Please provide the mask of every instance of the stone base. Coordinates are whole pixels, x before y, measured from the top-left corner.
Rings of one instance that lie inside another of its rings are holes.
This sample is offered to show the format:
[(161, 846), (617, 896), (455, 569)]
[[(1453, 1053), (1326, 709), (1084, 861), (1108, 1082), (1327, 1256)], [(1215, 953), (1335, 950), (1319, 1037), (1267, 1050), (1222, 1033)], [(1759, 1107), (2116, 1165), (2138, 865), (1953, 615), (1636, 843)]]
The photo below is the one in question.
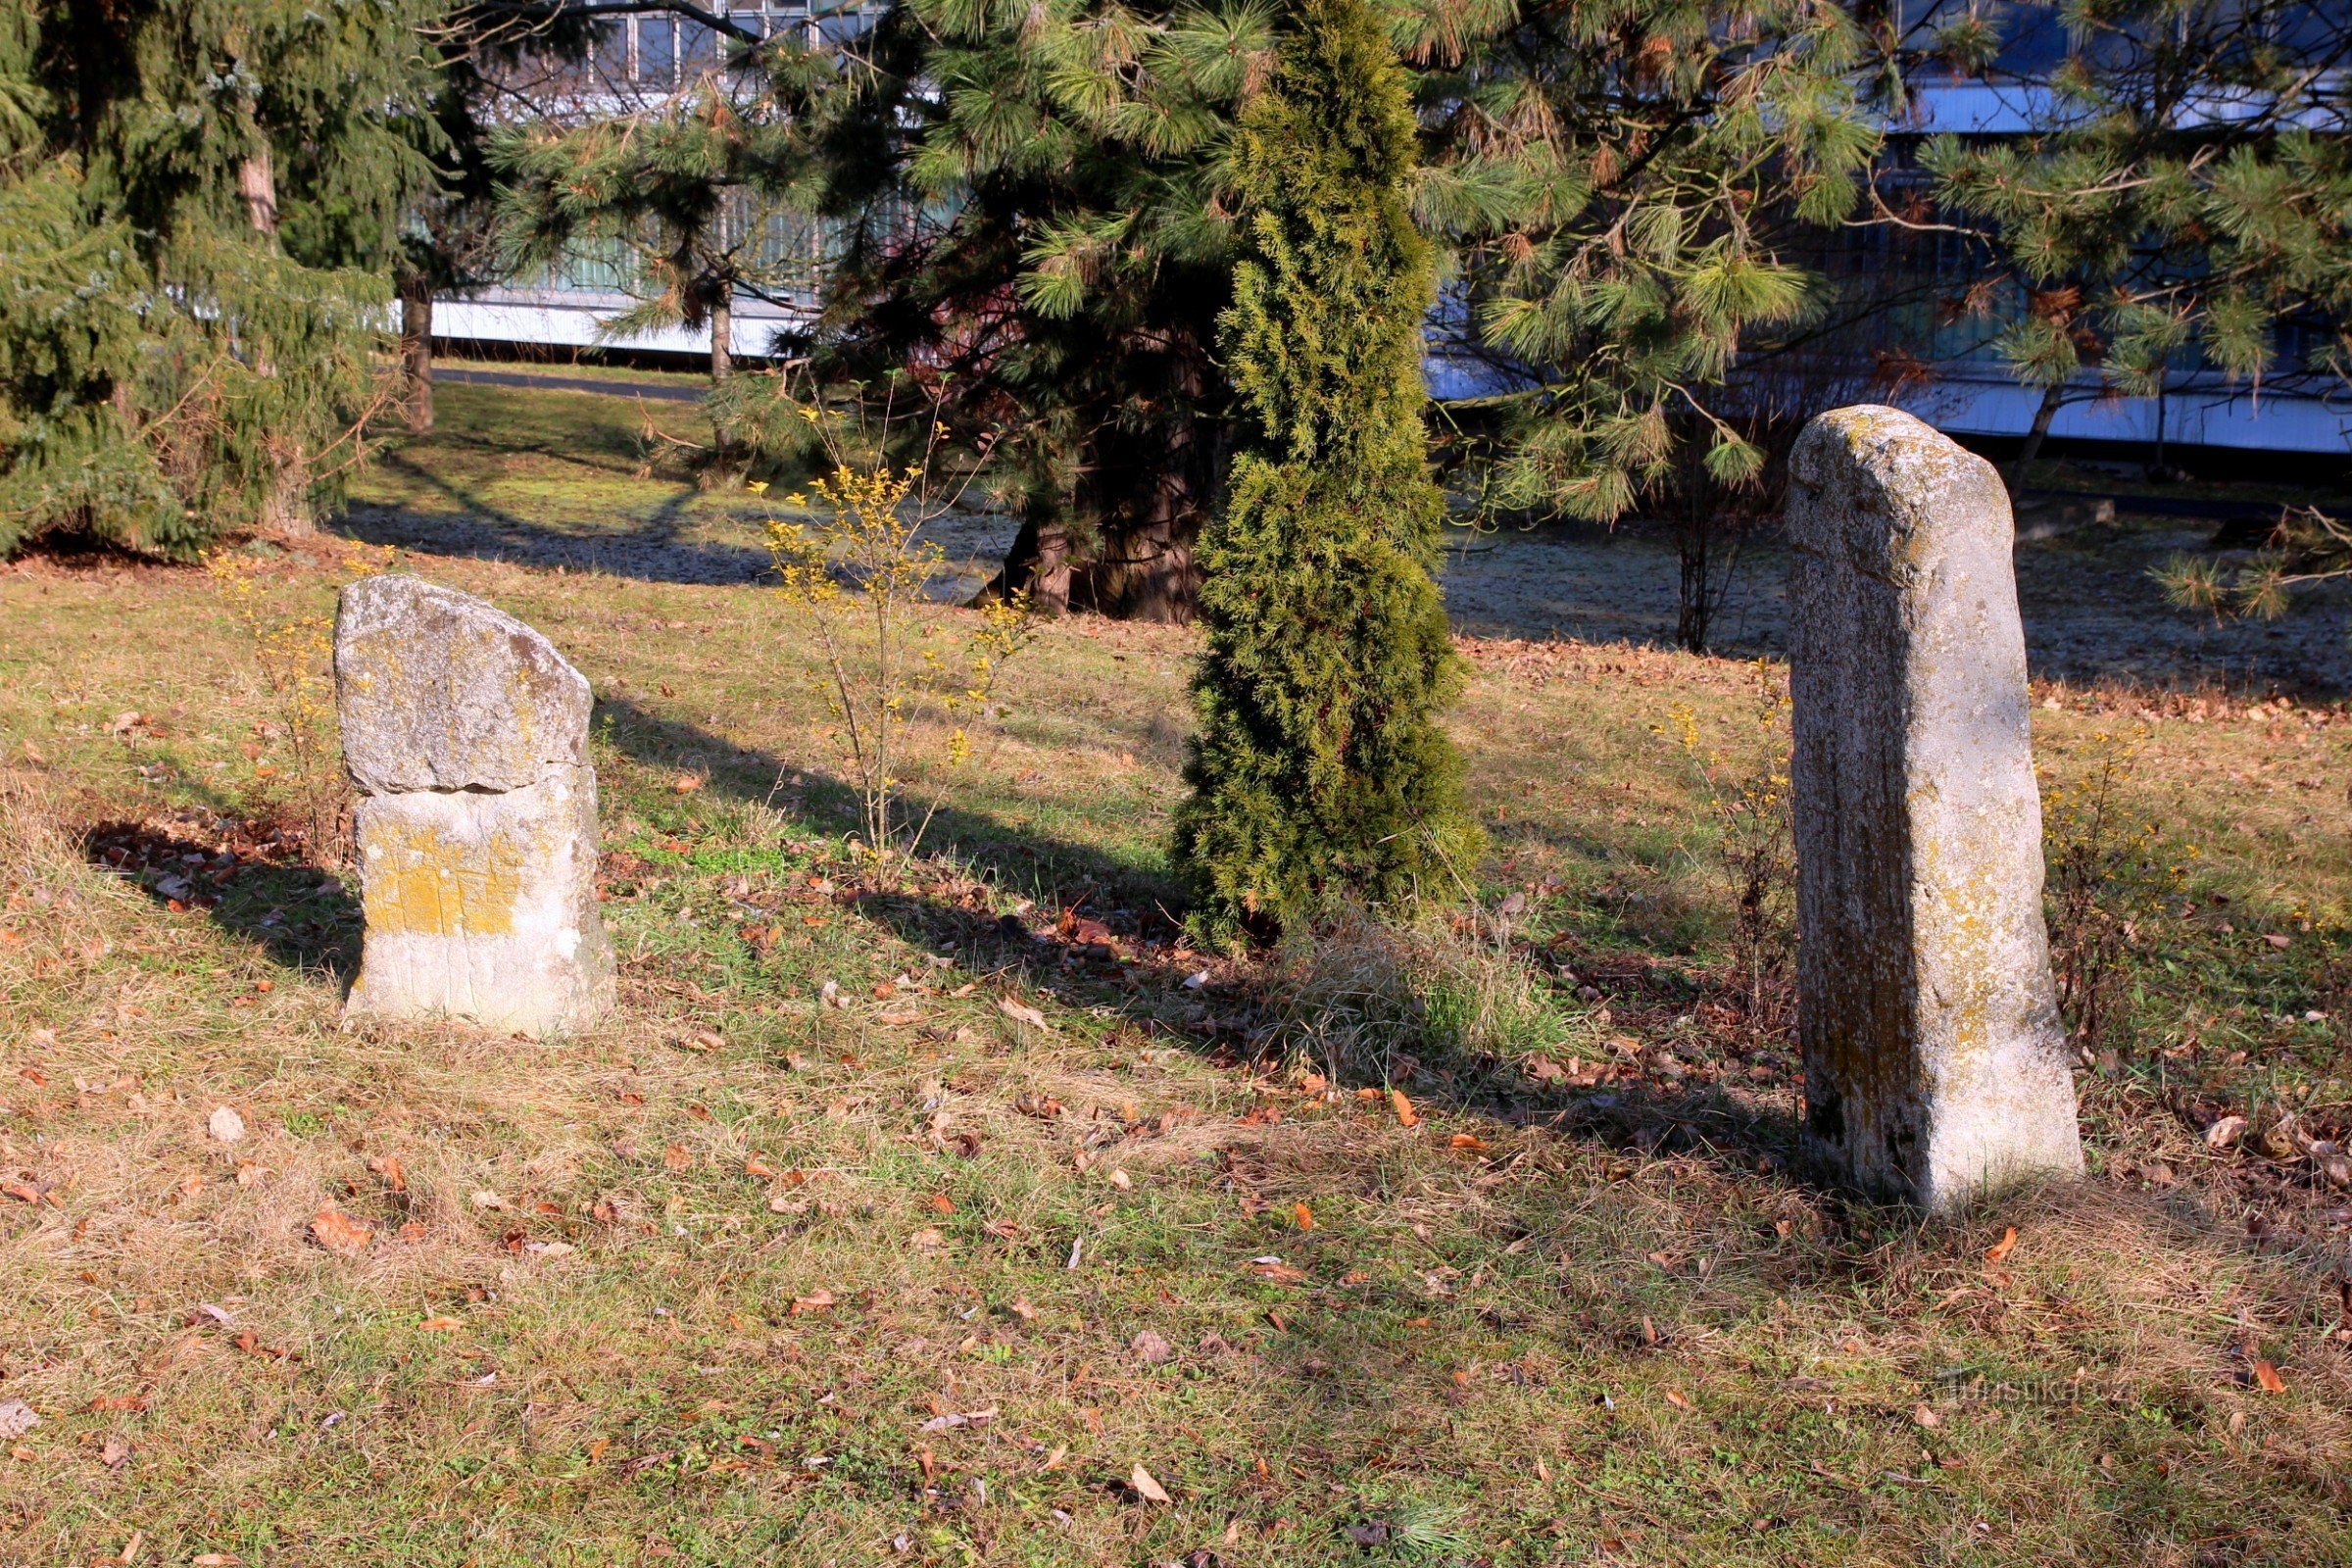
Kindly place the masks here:
[(612, 1000), (612, 964), (596, 899), (596, 791), (592, 768), (560, 766), (541, 782), (502, 793), (421, 791), (366, 798), (358, 808), (356, 824), (366, 928), (362, 966), (348, 1003), (349, 1013), (400, 1017), (445, 1014), (534, 1036), (582, 1027), (606, 1011)]

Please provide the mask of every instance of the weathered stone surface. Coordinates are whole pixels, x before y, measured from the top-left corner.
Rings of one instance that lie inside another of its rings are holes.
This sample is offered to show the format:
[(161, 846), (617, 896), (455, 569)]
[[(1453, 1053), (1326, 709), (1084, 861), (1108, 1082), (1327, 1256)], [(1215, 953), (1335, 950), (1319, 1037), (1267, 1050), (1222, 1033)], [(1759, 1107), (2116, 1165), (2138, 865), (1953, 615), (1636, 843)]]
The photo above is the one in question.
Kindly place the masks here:
[(335, 656), (339, 716), (346, 765), (361, 789), (374, 795), (422, 790), (511, 790), (534, 783), (554, 764), (586, 765), (591, 694), (587, 682), (539, 632), (476, 598), (406, 576), (389, 574), (362, 579), (343, 590), (337, 622)]
[(1800, 1026), (1807, 1086), (1806, 1143), (1817, 1159), (1866, 1189), (1938, 1210), (2021, 1176), (2082, 1170), (2076, 1097), (2055, 1004), (2044, 920), (2040, 804), (2032, 762), (2026, 659), (2014, 580), (2012, 516), (1995, 469), (1910, 415), (1868, 405), (1817, 416), (1792, 453), (1788, 515), (1798, 886)]
[(404, 577), (377, 577), (345, 589), (337, 623), (338, 703), (347, 762), (363, 796), (356, 824), (366, 930), (361, 970), (349, 1000), (350, 1011), (394, 1016), (444, 1013), (536, 1036), (584, 1025), (611, 1005), (612, 969), (596, 899), (596, 786), (586, 756), (588, 683), (537, 632), (468, 596)]

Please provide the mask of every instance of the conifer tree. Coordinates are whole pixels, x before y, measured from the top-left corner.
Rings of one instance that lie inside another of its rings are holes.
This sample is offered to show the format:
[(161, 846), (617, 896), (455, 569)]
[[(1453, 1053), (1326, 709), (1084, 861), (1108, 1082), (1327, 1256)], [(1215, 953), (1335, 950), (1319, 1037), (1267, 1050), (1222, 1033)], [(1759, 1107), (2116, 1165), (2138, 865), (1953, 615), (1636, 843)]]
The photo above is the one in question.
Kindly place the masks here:
[(1200, 727), (1186, 772), (1193, 792), (1178, 815), (1174, 852), (1198, 891), (1197, 919), (1205, 936), (1224, 945), (1300, 924), (1337, 900), (1391, 905), (1462, 872), (1478, 835), (1459, 803), (1461, 761), (1437, 720), (1461, 678), (1435, 580), (1444, 502), (1428, 471), (1423, 421), (1423, 321), (1435, 292), (1432, 251), (1408, 210), (1416, 174), (1416, 133), (1403, 72), (1366, 0), (1292, 0), (1271, 80), (1242, 113), (1234, 154), (1242, 250), (1219, 338), (1234, 380), (1240, 433), (1225, 509), (1203, 537), (1205, 651), (1195, 685)]
[(802, 134), (785, 178), (833, 229), (821, 318), (803, 344), (824, 379), (876, 386), (912, 368), (960, 440), (990, 444), (992, 484), (1021, 524), (995, 590), (1022, 592), (1038, 605), (1150, 619), (1189, 619), (1200, 575), (1194, 546), (1222, 482), (1227, 387), (1215, 362), (1216, 316), (1228, 299), (1230, 258), (1229, 145), (1235, 108), (1262, 77), (1271, 53), (1264, 0), (888, 0), (869, 28), (838, 50), (838, 66), (786, 92)]
[(1840, 289), (1821, 252), (1850, 241), (1838, 222), (1856, 205), (1879, 137), (1867, 97), (1867, 37), (1848, 8), (1806, 0), (1420, 0), (1404, 22), (1405, 56), (1415, 67), (1431, 170), (1419, 195), (1422, 220), (1452, 245), (1454, 265), (1435, 345), (1452, 368), (1477, 369), (1483, 394), (1454, 405), (1455, 454), (1476, 455), (1493, 511), (1611, 521), (1636, 507), (1671, 520), (1680, 558), (1678, 641), (1700, 650), (1740, 559), (1739, 532), (1772, 508), (1771, 481), (1805, 416), (1867, 385), (1873, 341), (1853, 326), (1898, 303), (1883, 274)]
[[(787, 288), (806, 283), (805, 257), (775, 256), (767, 242), (770, 206), (761, 196), (777, 134), (776, 105), (720, 71), (711, 71), (686, 89), (641, 112), (571, 126), (543, 122), (501, 138), (492, 155), (509, 181), (500, 201), (510, 265), (549, 264), (580, 240), (616, 243), (633, 259), (641, 284), (637, 306), (605, 320), (605, 333), (617, 336), (669, 325), (710, 331), (711, 384), (722, 391), (732, 374), (733, 303), (740, 292), (784, 299)], [(724, 418), (717, 429), (721, 457), (728, 444)]]
[(419, 98), (425, 67), (414, 29), (426, 0), (32, 0), (0, 11), (0, 554), (47, 533), (78, 533), (157, 555), (187, 556), (223, 532), (256, 525), (300, 533), (355, 457), (356, 425), (370, 397), (388, 298), (386, 277), (401, 202), (428, 172), (399, 121)]
[[(2171, 373), (2201, 368), (2253, 391), (2296, 385), (2332, 392), (2352, 376), (2352, 139), (2346, 138), (2344, 66), (2352, 56), (2352, 12), (2297, 0), (2067, 0), (2057, 8), (2067, 46), (2028, 103), (2042, 104), (2040, 122), (2022, 135), (1973, 141), (1937, 136), (1921, 153), (1948, 214), (1974, 221), (1990, 242), (1985, 270), (1967, 301), (1994, 329), (1993, 344), (2016, 379), (2041, 396), (2011, 478), (2017, 484), (2064, 403), (2159, 394)], [(2004, 22), (1971, 15), (1945, 31), (1937, 53), (1982, 71), (1997, 59)]]

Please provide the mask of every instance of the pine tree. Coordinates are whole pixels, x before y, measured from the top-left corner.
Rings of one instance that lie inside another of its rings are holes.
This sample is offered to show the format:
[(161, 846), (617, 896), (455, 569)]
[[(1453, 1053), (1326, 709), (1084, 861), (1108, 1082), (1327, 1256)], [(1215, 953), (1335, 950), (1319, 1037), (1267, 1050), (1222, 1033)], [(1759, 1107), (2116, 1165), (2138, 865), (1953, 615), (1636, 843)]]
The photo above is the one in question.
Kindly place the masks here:
[(827, 72), (786, 95), (802, 134), (794, 164), (778, 173), (833, 230), (821, 319), (801, 346), (832, 384), (885, 385), (897, 371), (914, 369), (959, 440), (989, 447), (992, 485), (1021, 524), (994, 592), (1025, 592), (1035, 604), (1149, 619), (1189, 619), (1200, 575), (1194, 547), (1222, 482), (1227, 387), (1215, 358), (1216, 317), (1230, 295), (1229, 144), (1235, 108), (1264, 74), (1271, 47), (1262, 0), (892, 0)]
[(1863, 33), (1845, 8), (1781, 0), (1426, 0), (1407, 27), (1434, 168), (1419, 198), (1423, 219), (1453, 243), (1457, 263), (1444, 322), (1450, 357), (1483, 362), (1499, 392), (1454, 412), (1493, 456), (1491, 502), (1497, 510), (1611, 521), (1641, 504), (1676, 517), (1683, 553), (1682, 640), (1701, 647), (1712, 600), (1722, 592), (1708, 555), (1719, 520), (1811, 408), (1788, 418), (1788, 370), (1807, 335), (1838, 328), (1851, 306), (1880, 309), (1886, 301), (1841, 301), (1807, 263), (1857, 203), (1879, 139), (1865, 96)]
[(1293, 0), (1271, 81), (1242, 113), (1234, 156), (1242, 253), (1219, 337), (1235, 382), (1241, 431), (1225, 509), (1203, 539), (1205, 651), (1195, 687), (1201, 729), (1186, 770), (1193, 793), (1178, 814), (1175, 857), (1198, 890), (1197, 921), (1207, 938), (1225, 944), (1301, 924), (1338, 900), (1391, 905), (1462, 874), (1478, 835), (1460, 806), (1461, 761), (1437, 719), (1461, 680), (1434, 575), (1444, 503), (1427, 470), (1422, 324), (1435, 291), (1432, 251), (1408, 211), (1418, 162), (1405, 75), (1366, 0)]
[(301, 533), (354, 460), (388, 301), (386, 278), (400, 206), (427, 170), (398, 122), (420, 97), (426, 69), (414, 35), (422, 0), (29, 0), (0, 13), (0, 554), (44, 535), (74, 533), (163, 556), (187, 556), (224, 532), (255, 526)]
[(495, 157), (509, 179), (503, 201), (511, 264), (544, 266), (580, 241), (618, 242), (634, 257), (647, 287), (638, 306), (604, 323), (612, 335), (678, 325), (711, 332), (711, 381), (724, 384), (731, 375), (732, 303), (741, 292), (777, 290), (803, 280), (798, 258), (788, 258), (780, 274), (765, 265), (766, 210), (752, 198), (762, 172), (761, 149), (766, 139), (758, 110), (722, 74), (712, 73), (679, 95), (642, 113), (570, 127), (543, 124), (504, 139)]
[[(2041, 394), (2011, 478), (2017, 484), (2065, 403), (2160, 394), (2172, 373), (2202, 368), (2256, 391), (2297, 385), (2332, 392), (2352, 377), (2352, 145), (2343, 132), (2343, 62), (2352, 52), (2352, 14), (2287, 0), (2069, 0), (2058, 8), (2068, 46), (2043, 82), (2044, 121), (2025, 135), (1973, 142), (1937, 137), (1921, 154), (1949, 216), (1975, 221), (1988, 242), (1985, 270), (1968, 301), (1992, 328), (1992, 345), (2020, 383)], [(1993, 63), (2002, 40), (1998, 24), (1974, 19), (1956, 25), (1938, 52), (1981, 70)]]

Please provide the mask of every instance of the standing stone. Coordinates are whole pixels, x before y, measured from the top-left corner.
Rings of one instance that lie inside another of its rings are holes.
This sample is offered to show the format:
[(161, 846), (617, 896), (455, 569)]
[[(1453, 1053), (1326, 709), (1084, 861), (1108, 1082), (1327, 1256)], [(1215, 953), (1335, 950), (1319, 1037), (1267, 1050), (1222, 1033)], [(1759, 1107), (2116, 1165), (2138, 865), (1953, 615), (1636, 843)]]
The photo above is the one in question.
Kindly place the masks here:
[(1869, 405), (1818, 416), (1792, 452), (1788, 515), (1794, 749), (1792, 776), (1798, 869), (1800, 1033), (1806, 1075), (1805, 1144), (1817, 1161), (1870, 1191), (1940, 1210), (2019, 1177), (2082, 1170), (2076, 1099), (2055, 1001), (2042, 905), (2044, 870), (2040, 804), (2032, 761), (2026, 658), (2013, 570), (2013, 524), (2006, 492), (1993, 466), (1909, 415)]
[(356, 822), (366, 931), (361, 968), (348, 1010), (397, 1017), (443, 1013), (536, 1036), (584, 1025), (612, 1004), (612, 967), (596, 898), (597, 787), (586, 750), (591, 699), (588, 683), (540, 633), (477, 599), (402, 575), (364, 578), (342, 590), (333, 654), (345, 765), (361, 794)]

